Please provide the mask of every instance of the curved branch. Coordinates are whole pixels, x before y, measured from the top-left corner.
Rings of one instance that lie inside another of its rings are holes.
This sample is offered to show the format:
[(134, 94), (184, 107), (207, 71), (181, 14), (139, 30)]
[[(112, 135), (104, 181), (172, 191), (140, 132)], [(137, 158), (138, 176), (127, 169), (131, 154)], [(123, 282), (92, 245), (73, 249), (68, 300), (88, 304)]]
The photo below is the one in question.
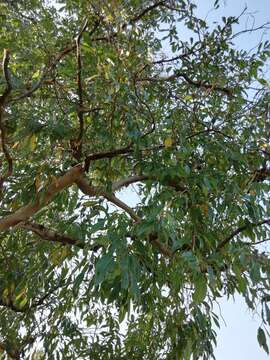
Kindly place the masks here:
[(121, 208), (130, 215), (130, 216), (135, 222), (139, 222), (141, 220), (138, 216), (133, 210), (132, 208), (131, 208), (119, 199), (112, 194), (110, 194), (106, 192), (101, 189), (93, 187), (94, 186), (89, 185), (87, 179), (82, 176), (80, 176), (76, 181), (77, 184), (80, 189), (84, 194), (92, 196), (101, 196), (103, 197), (114, 204), (120, 208)]
[[(43, 225), (28, 221), (27, 222), (20, 224), (20, 228), (30, 231), (38, 236), (43, 240), (61, 243), (62, 245), (66, 245), (75, 246), (81, 249), (84, 249), (86, 245), (87, 244), (82, 241), (74, 238), (67, 235), (61, 234), (55, 231), (48, 228)], [(99, 250), (99, 249), (103, 247), (103, 245), (99, 244), (93, 244), (92, 246), (88, 247), (89, 250), (95, 252)]]
[(65, 173), (65, 174), (55, 179), (48, 187), (41, 189), (37, 195), (35, 200), (22, 207), (13, 213), (4, 217), (0, 219), (0, 231), (4, 231), (9, 229), (9, 228), (13, 227), (21, 222), (25, 222), (32, 216), (47, 205), (53, 200), (54, 196), (60, 192), (64, 189), (69, 187), (75, 183), (75, 182), (82, 173), (83, 169), (81, 165), (76, 165)]
[(60, 234), (53, 230), (47, 228), (43, 225), (32, 222), (27, 221), (27, 222), (20, 224), (20, 228), (30, 231), (34, 233), (44, 240), (47, 240), (52, 242), (56, 242), (60, 243), (64, 245), (72, 245), (76, 246), (80, 248), (84, 248), (85, 244), (81, 241), (68, 236), (63, 234)]
[(52, 59), (50, 65), (46, 67), (42, 70), (42, 74), (38, 82), (34, 85), (31, 88), (20, 95), (10, 100), (13, 102), (29, 97), (35, 92), (44, 84), (46, 79), (49, 74), (66, 55), (70, 53), (76, 49), (76, 44), (73, 44), (68, 46), (57, 54), (53, 60)]
[[(97, 189), (88, 184), (87, 179), (86, 179), (81, 176), (80, 178), (76, 180), (76, 182), (81, 191), (86, 194), (92, 196), (102, 196), (117, 206), (121, 208), (128, 213), (133, 220), (137, 223), (141, 222), (142, 220), (134, 211), (134, 210), (113, 195), (105, 192), (100, 189)], [(149, 242), (153, 244), (159, 249), (161, 253), (167, 257), (171, 257), (173, 256), (173, 252), (165, 245), (160, 242), (158, 238), (157, 234), (150, 234), (148, 237)]]
[(132, 176), (125, 178), (113, 183), (112, 186), (112, 192), (115, 192), (119, 190), (124, 187), (126, 187), (134, 183), (143, 181), (151, 179), (151, 177), (147, 175), (135, 175), (133, 176)]
[(131, 24), (136, 22), (140, 20), (148, 13), (160, 6), (164, 6), (168, 0), (160, 0), (162, 1), (158, 1), (147, 7), (140, 13), (133, 17), (129, 22)]
[(227, 237), (222, 241), (220, 243), (217, 247), (216, 250), (218, 251), (228, 244), (234, 237), (238, 235), (245, 230), (250, 227), (255, 227), (260, 226), (266, 224), (270, 225), (270, 219), (265, 219), (261, 221), (256, 223), (249, 223), (241, 226), (234, 231)]
[(214, 84), (209, 84), (202, 81), (196, 81), (191, 79), (184, 73), (177, 71), (175, 73), (169, 76), (157, 77), (148, 77), (136, 79), (139, 81), (161, 82), (168, 82), (177, 80), (179, 78), (183, 78), (188, 84), (198, 88), (200, 88), (211, 91), (215, 91), (222, 92), (228, 96), (229, 97), (233, 96), (232, 95), (232, 89), (230, 89), (226, 87), (221, 87)]

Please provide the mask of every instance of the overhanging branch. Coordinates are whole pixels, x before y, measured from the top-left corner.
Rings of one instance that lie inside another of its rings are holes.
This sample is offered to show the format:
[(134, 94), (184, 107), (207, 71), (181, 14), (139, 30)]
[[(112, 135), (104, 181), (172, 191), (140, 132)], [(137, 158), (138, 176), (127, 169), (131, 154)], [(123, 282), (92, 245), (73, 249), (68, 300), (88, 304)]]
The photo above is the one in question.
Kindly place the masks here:
[(143, 181), (148, 180), (151, 178), (147, 175), (134, 175), (120, 180), (113, 183), (112, 186), (112, 192), (115, 192), (122, 189), (124, 187), (126, 187), (134, 183), (135, 183)]
[(217, 247), (216, 250), (218, 251), (220, 250), (228, 244), (233, 238), (241, 233), (250, 227), (256, 227), (267, 224), (268, 225), (270, 225), (270, 219), (265, 219), (255, 223), (248, 223), (244, 225), (241, 226), (235, 230), (227, 237), (222, 241), (220, 243)]
[[(87, 244), (84, 242), (78, 239), (69, 236), (64, 234), (59, 233), (46, 227), (43, 225), (28, 221), (21, 224), (20, 223), (20, 228), (30, 231), (38, 236), (43, 240), (53, 242), (57, 242), (63, 245), (75, 246), (81, 249), (84, 249)], [(101, 244), (93, 244), (92, 246), (88, 247), (89, 250), (94, 252), (99, 250), (99, 249), (103, 247)]]

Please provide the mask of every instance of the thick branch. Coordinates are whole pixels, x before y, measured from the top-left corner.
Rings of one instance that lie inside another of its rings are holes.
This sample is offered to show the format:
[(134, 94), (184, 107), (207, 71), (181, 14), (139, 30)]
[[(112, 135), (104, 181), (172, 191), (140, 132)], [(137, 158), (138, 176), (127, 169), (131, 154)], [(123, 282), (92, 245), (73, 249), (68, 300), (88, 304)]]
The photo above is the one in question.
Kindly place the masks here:
[(132, 144), (129, 145), (123, 148), (116, 149), (109, 151), (104, 152), (96, 153), (90, 155), (85, 158), (85, 171), (87, 171), (89, 170), (90, 162), (95, 160), (104, 159), (110, 159), (119, 155), (121, 155), (128, 154), (133, 152), (133, 150), (131, 147)]
[(52, 181), (52, 182), (48, 187), (44, 188), (39, 192), (34, 200), (28, 204), (22, 207), (15, 212), (0, 219), (0, 231), (5, 231), (21, 222), (25, 222), (26, 221), (35, 214), (41, 209), (47, 205), (53, 200), (54, 196), (60, 192), (64, 189), (70, 187), (79, 177), (82, 174), (83, 170), (81, 165), (76, 165), (76, 166), (67, 171), (65, 174)]
[(113, 183), (112, 186), (112, 192), (115, 192), (119, 190), (124, 187), (126, 187), (134, 183), (140, 182), (143, 181), (148, 180), (151, 178), (147, 175), (136, 175), (132, 176), (125, 178)]
[(250, 223), (243, 225), (235, 230), (218, 245), (216, 250), (218, 251), (228, 244), (233, 238), (250, 227), (255, 227), (260, 226), (266, 224), (270, 225), (270, 219), (265, 219), (261, 221), (256, 223)]
[(10, 60), (10, 53), (8, 49), (4, 49), (4, 53), (3, 57), (2, 66), (3, 75), (6, 83), (6, 87), (3, 94), (0, 98), (0, 103), (2, 106), (5, 102), (7, 97), (10, 93), (12, 88), (11, 81), (8, 69), (8, 65)]

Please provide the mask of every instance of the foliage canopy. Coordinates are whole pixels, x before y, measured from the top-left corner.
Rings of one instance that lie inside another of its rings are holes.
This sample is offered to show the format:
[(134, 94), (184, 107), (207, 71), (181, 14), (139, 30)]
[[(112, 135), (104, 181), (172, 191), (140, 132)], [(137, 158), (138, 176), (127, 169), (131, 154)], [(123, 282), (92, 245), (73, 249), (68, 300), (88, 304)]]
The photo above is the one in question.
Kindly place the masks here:
[[(140, 0), (63, 0), (56, 2), (38, 0), (10, 1), (0, 2), (0, 15), (2, 70), (0, 88), (1, 167), (0, 252), (0, 356), (21, 359), (34, 352), (33, 358), (60, 359), (209, 359), (213, 354), (218, 317), (212, 309), (222, 296), (242, 295), (250, 309), (261, 308), (262, 324), (257, 333), (259, 344), (267, 351), (267, 327), (270, 321), (269, 254), (261, 244), (269, 238), (270, 213), (269, 202), (270, 150), (269, 85), (262, 72), (270, 54), (270, 43), (266, 42), (249, 52), (237, 48), (233, 42), (244, 32), (238, 29), (242, 17), (228, 17), (213, 25), (197, 17), (194, 2), (187, 0), (144, 1)], [(123, 188), (135, 186), (137, 202), (131, 206), (121, 194)]]

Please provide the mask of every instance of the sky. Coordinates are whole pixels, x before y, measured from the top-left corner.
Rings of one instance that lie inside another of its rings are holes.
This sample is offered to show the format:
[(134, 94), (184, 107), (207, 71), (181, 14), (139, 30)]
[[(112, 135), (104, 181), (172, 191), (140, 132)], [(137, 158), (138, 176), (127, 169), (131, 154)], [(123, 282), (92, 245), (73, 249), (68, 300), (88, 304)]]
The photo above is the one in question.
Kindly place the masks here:
[[(259, 345), (257, 341), (257, 330), (261, 323), (260, 316), (252, 313), (248, 309), (242, 297), (236, 295), (234, 300), (224, 298), (219, 302), (220, 307), (215, 309), (218, 315), (220, 312), (225, 321), (220, 320), (221, 328), (217, 330), (217, 347), (215, 351), (216, 360), (269, 360), (270, 358)], [(212, 11), (214, 0), (196, 0), (198, 6), (197, 15), (202, 18), (206, 18), (207, 23), (212, 23), (223, 16), (236, 16), (240, 14), (247, 5), (247, 10), (245, 16), (237, 29), (237, 31), (252, 27), (257, 27), (269, 21), (270, 23), (270, 0), (220, 0), (220, 9)], [(263, 41), (270, 40), (270, 27), (268, 33), (263, 34), (262, 30), (252, 34), (246, 33), (234, 43), (237, 47), (249, 50), (258, 44), (263, 37)], [(121, 194), (122, 199), (132, 206), (136, 206), (136, 197), (127, 191)], [(270, 78), (270, 74), (266, 74), (266, 78)]]

